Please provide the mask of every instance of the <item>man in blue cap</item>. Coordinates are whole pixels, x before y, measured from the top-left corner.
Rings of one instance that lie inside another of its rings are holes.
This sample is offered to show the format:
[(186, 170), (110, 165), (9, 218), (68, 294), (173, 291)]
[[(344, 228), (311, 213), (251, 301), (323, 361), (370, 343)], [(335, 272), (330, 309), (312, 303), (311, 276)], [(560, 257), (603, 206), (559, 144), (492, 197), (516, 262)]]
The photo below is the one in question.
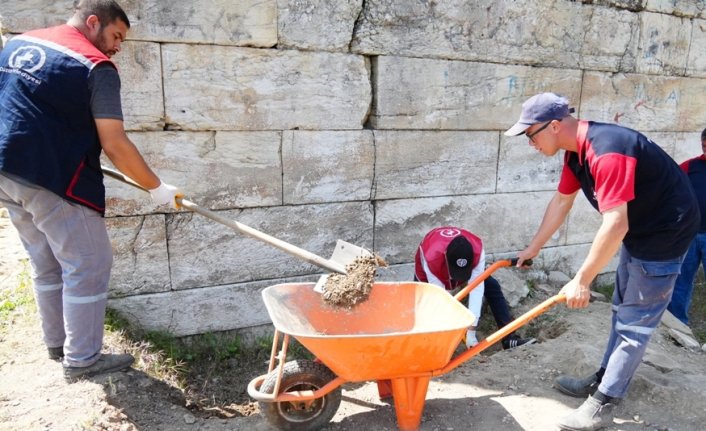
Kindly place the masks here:
[(620, 251), (612, 303), (612, 323), (607, 345), (599, 371), (584, 378), (561, 376), (555, 380), (555, 388), (566, 394), (587, 399), (581, 406), (558, 423), (562, 430), (597, 430), (612, 423), (614, 406), (625, 395), (652, 334), (668, 304), (685, 254), (699, 227), (700, 216), (698, 203), (686, 176), (670, 156), (639, 132), (618, 125), (579, 120), (573, 117), (567, 99), (554, 93), (541, 93), (524, 102), (519, 121), (504, 134), (509, 136), (526, 135), (531, 145), (546, 156), (552, 156), (564, 149), (564, 164), (557, 191), (547, 206), (542, 222), (528, 247), (518, 254), (518, 266), (537, 255), (542, 247), (565, 221), (579, 189), (602, 215), (602, 223), (592, 243), (589, 253), (571, 281), (562, 288), (569, 308), (583, 308), (589, 305), (591, 283), (602, 268)]

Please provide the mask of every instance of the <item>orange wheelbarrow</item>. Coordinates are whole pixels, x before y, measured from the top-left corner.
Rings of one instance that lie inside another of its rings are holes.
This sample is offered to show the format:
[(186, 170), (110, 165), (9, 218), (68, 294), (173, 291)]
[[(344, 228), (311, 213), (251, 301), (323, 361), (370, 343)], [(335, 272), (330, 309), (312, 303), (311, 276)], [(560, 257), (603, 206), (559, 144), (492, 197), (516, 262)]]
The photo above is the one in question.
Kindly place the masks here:
[[(272, 286), (263, 291), (264, 302), (275, 327), (275, 331), (268, 372), (252, 380), (248, 386), (248, 394), (259, 402), (261, 410), (270, 424), (279, 429), (298, 431), (318, 429), (326, 425), (336, 413), (341, 401), (341, 385), (350, 382), (390, 380), (398, 426), (403, 431), (417, 430), (421, 421), (428, 385), (431, 378), (446, 374), (565, 299), (563, 295), (557, 295), (545, 301), (472, 347), (452, 357), (468, 328), (474, 321), (474, 316), (459, 301), (498, 268), (513, 265), (516, 260), (503, 260), (494, 263), (455, 296), (431, 284), (416, 282), (379, 282), (374, 284), (368, 299), (351, 310), (333, 308), (323, 302), (311, 283), (289, 283)], [(313, 361), (301, 360), (287, 362), (286, 357), (290, 336), (294, 337), (318, 359)]]

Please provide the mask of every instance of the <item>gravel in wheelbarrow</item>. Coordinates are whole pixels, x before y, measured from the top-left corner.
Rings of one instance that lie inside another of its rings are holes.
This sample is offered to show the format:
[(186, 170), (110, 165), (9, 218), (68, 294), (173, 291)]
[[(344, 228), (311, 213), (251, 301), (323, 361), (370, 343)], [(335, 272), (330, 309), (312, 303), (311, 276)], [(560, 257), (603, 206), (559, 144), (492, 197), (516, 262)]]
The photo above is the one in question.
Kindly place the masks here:
[(336, 307), (351, 309), (356, 305), (368, 299), (377, 273), (377, 266), (387, 266), (387, 263), (380, 257), (375, 255), (357, 257), (354, 261), (346, 266), (346, 274), (329, 274), (323, 287), (323, 293), (322, 297), (323, 301), (329, 305)]

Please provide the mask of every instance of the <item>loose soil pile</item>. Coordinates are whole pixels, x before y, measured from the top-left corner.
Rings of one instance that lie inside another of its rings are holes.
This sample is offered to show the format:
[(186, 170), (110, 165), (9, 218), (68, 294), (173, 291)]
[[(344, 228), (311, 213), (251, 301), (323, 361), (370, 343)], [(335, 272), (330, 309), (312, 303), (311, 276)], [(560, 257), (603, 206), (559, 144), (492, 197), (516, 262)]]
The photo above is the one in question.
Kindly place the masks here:
[(328, 304), (337, 307), (346, 308), (350, 309), (359, 303), (364, 301), (368, 298), (374, 282), (377, 271), (377, 266), (387, 266), (386, 262), (380, 257), (375, 255), (358, 257), (350, 264), (346, 266), (346, 274), (332, 274), (327, 277), (324, 287), (323, 300)]

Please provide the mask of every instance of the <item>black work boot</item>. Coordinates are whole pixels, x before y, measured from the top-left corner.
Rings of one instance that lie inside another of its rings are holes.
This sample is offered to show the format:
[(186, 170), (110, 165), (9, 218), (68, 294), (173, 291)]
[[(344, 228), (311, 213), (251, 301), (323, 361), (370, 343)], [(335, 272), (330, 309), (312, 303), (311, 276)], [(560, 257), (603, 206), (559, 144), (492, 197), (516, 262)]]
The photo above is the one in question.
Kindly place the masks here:
[(559, 421), (558, 425), (561, 430), (574, 431), (596, 431), (613, 423), (613, 410), (616, 404), (610, 403), (603, 404), (598, 400), (590, 395), (581, 406)]
[(594, 393), (598, 387), (599, 383), (597, 375), (594, 373), (589, 376), (580, 379), (568, 376), (560, 376), (555, 379), (554, 386), (556, 388), (561, 392), (568, 395), (579, 398), (584, 398)]
[(129, 354), (101, 354), (99, 360), (93, 364), (86, 367), (64, 367), (63, 370), (64, 377), (67, 382), (72, 383), (82, 378), (89, 377), (99, 374), (108, 373), (125, 370), (131, 366), (134, 361), (134, 357)]
[(52, 360), (59, 361), (60, 361), (64, 358), (63, 346), (58, 346), (60, 347), (49, 347), (47, 348), (48, 354), (48, 358)]

